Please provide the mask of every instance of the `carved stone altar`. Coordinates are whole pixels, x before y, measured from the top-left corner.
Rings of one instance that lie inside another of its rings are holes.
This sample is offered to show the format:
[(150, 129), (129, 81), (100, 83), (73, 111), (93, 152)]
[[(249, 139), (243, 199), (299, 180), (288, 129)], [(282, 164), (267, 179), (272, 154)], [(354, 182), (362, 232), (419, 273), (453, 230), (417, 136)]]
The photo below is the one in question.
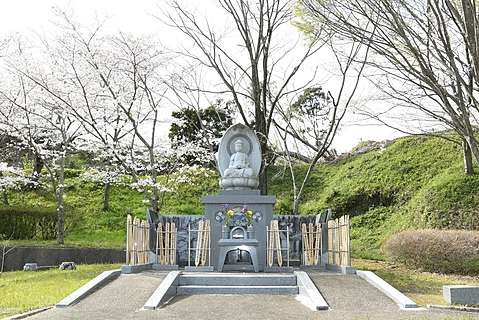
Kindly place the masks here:
[[(228, 254), (233, 252), (248, 253), (251, 263), (248, 270), (244, 265), (228, 264), (229, 270), (254, 271), (263, 271), (266, 265), (266, 226), (270, 224), (272, 218), (274, 205), (276, 201), (275, 196), (260, 195), (258, 177), (261, 167), (261, 150), (258, 138), (252, 130), (243, 124), (237, 124), (230, 127), (225, 133), (221, 141), (217, 155), (218, 169), (221, 177), (219, 182), (221, 190), (219, 194), (204, 197), (202, 201), (205, 207), (205, 217), (210, 220), (211, 230), (211, 261), (215, 270), (222, 271)], [(225, 222), (225, 207), (234, 209), (241, 208), (247, 208), (255, 218), (246, 223), (242, 222), (238, 225)]]

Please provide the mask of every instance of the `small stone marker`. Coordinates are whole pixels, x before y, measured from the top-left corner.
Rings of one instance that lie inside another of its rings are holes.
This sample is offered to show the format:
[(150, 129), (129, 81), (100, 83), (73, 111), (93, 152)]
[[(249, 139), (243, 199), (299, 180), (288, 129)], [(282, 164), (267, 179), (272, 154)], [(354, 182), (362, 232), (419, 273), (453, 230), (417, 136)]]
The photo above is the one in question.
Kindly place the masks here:
[(37, 271), (38, 269), (38, 264), (36, 263), (26, 263), (23, 268), (23, 271)]
[(62, 262), (60, 266), (59, 267), (60, 270), (75, 270), (76, 268), (76, 264), (73, 262)]
[(443, 296), (446, 301), (450, 304), (469, 305), (479, 305), (479, 286), (463, 285), (447, 285), (443, 287)]

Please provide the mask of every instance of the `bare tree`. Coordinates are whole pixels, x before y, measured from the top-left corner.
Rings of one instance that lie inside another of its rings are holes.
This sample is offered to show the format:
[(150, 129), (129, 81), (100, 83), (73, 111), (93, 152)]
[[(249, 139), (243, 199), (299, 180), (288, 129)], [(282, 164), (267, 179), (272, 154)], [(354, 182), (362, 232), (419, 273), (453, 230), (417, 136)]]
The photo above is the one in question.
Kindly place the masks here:
[(479, 148), (478, 141), (474, 135), (476, 131), (478, 108), (479, 69), (478, 47), (479, 39), (477, 2), (473, 0), (445, 0), (439, 1), (417, 0), (363, 0), (333, 1), (301, 0), (303, 7), (313, 28), (327, 28), (345, 37), (368, 43), (374, 56), (369, 62), (376, 72), (374, 80), (379, 87), (391, 89), (390, 93), (397, 99), (408, 104), (413, 112), (420, 113), (454, 130), (463, 139), (466, 173), (472, 173), (471, 154), (479, 162)]
[(10, 241), (13, 237), (13, 231), (10, 236), (7, 238), (0, 234), (0, 247), (1, 257), (0, 272), (0, 276), (3, 274), (5, 263), (6, 258), (8, 254), (14, 250), (15, 250), (16, 246), (12, 245)]
[[(218, 0), (218, 4), (234, 23), (234, 36), (224, 38), (213, 29), (207, 21), (197, 19), (194, 13), (188, 10), (177, 1), (171, 1), (170, 10), (166, 15), (167, 23), (183, 33), (193, 44), (197, 50), (184, 49), (182, 54), (196, 63), (214, 72), (222, 85), (221, 89), (213, 87), (205, 88), (193, 88), (200, 91), (216, 94), (229, 93), (237, 108), (243, 122), (257, 133), (262, 148), (263, 162), (259, 178), (261, 193), (267, 193), (267, 168), (272, 155), (269, 151), (268, 141), (275, 111), (280, 103), (291, 94), (304, 89), (305, 85), (295, 87), (294, 79), (305, 62), (309, 58), (321, 47), (314, 41), (303, 46), (299, 41), (288, 45), (278, 40), (283, 29), (289, 27), (294, 18), (293, 11), (294, 1), (286, 0)], [(239, 39), (239, 44), (232, 45), (225, 40)]]
[[(292, 178), (293, 200), (293, 214), (298, 214), (305, 190), (309, 182), (312, 173), (318, 162), (329, 150), (344, 117), (355, 96), (369, 53), (369, 46), (363, 46), (360, 42), (347, 45), (343, 43), (334, 45), (331, 41), (331, 48), (336, 60), (341, 76), (339, 88), (335, 94), (331, 90), (326, 91), (321, 87), (308, 88), (300, 95), (294, 103), (285, 108), (278, 106), (278, 113), (282, 115), (280, 120), (273, 120), (282, 143), (283, 155)], [(299, 179), (298, 169), (304, 171), (304, 165), (297, 166), (298, 160), (308, 163), (305, 174)], [(346, 55), (341, 54), (345, 46), (350, 48)], [(353, 79), (350, 84), (349, 78)], [(355, 65), (359, 67), (355, 70)]]

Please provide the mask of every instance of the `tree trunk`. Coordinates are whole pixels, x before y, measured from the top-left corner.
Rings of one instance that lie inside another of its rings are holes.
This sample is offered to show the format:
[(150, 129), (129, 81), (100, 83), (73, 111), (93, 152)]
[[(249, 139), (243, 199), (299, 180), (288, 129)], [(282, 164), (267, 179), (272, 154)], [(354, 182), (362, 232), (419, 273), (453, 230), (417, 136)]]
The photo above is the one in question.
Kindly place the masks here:
[(474, 174), (473, 167), (472, 154), (471, 149), (469, 145), (466, 140), (463, 140), (463, 145), (464, 165), (464, 170), (465, 174), (469, 176)]
[(263, 163), (263, 167), (259, 175), (259, 185), (260, 193), (263, 195), (267, 195), (268, 188), (267, 181), (267, 166), (264, 164)]
[(301, 202), (301, 199), (298, 195), (294, 196), (293, 205), (292, 211), (293, 215), (299, 215), (299, 206)]
[(153, 212), (157, 213), (159, 210), (159, 192), (158, 188), (156, 184), (157, 182), (157, 178), (158, 174), (156, 169), (155, 166), (155, 160), (156, 160), (152, 149), (151, 147), (149, 152), (150, 156), (150, 165), (152, 169), (151, 170), (151, 178), (153, 185), (153, 189), (152, 187), (153, 194), (151, 198), (151, 205)]
[(479, 162), (479, 147), (476, 139), (472, 136), (464, 136), (464, 139), (467, 144), (472, 155), (476, 161), (478, 164)]
[(7, 191), (8, 190), (4, 189), (2, 191), (2, 197), (3, 205), (5, 206), (9, 206), (8, 195)]
[(39, 178), (40, 178), (41, 172), (44, 166), (43, 160), (42, 159), (39, 155), (35, 154), (34, 156), (33, 165), (33, 173), (31, 179), (33, 183), (29, 183), (28, 186), (32, 188), (34, 187), (36, 182), (38, 182)]
[[(264, 133), (260, 133), (258, 138), (259, 138), (261, 148), (262, 158), (262, 164), (261, 169), (259, 175), (259, 185), (260, 193), (263, 195), (267, 195), (268, 191), (268, 183), (267, 179), (268, 165), (269, 162), (267, 156), (268, 158), (268, 148), (266, 139), (264, 139)], [(256, 130), (258, 130), (257, 127)]]
[(57, 243), (63, 245), (64, 243), (65, 219), (64, 196), (64, 174), (65, 158), (63, 154), (59, 161), (59, 167), (57, 171), (58, 173), (58, 183), (56, 192), (57, 208)]
[(111, 184), (109, 183), (105, 183), (103, 197), (103, 211), (107, 211), (110, 209), (110, 205), (109, 203), (110, 198)]
[(3, 245), (2, 248), (2, 253), (0, 269), (0, 274), (3, 274), (4, 267), (5, 265), (6, 249), (6, 245)]

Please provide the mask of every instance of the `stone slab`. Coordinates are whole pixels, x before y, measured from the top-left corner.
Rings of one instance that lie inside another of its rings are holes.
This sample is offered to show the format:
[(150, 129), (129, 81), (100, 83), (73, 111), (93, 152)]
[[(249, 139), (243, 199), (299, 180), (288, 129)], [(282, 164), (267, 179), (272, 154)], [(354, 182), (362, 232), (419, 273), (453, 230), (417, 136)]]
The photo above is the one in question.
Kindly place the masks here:
[(289, 295), (298, 294), (298, 286), (210, 286), (212, 285), (205, 286), (189, 285), (187, 286), (179, 286), (177, 289), (177, 294), (180, 295), (208, 294), (256, 294), (279, 295)]
[(341, 266), (330, 264), (326, 264), (326, 270), (337, 272), (344, 274), (356, 274), (356, 269), (350, 266)]
[(67, 307), (72, 305), (76, 303), (94, 291), (108, 282), (116, 278), (120, 275), (121, 271), (120, 269), (114, 269), (116, 270), (105, 271), (90, 281), (56, 304), (56, 307)]
[(294, 273), (297, 278), (297, 283), (299, 291), (298, 300), (310, 309), (314, 311), (319, 310), (328, 310), (329, 306), (328, 304), (306, 272), (302, 271), (295, 271)]
[(151, 268), (152, 270), (163, 271), (169, 271), (178, 270), (179, 268), (179, 266), (177, 265), (167, 265), (157, 264), (153, 263)]
[(197, 266), (199, 267), (193, 266), (185, 266), (184, 270), (186, 271), (184, 272), (212, 272), (214, 271), (214, 267), (212, 266)]
[(230, 285), (237, 286), (297, 286), (296, 276), (292, 274), (280, 274), (276, 273), (272, 274), (258, 273), (250, 274), (234, 273), (182, 273), (179, 279), (179, 286), (185, 285), (216, 286), (226, 286)]
[(358, 276), (365, 280), (372, 285), (382, 292), (391, 299), (403, 309), (414, 308), (418, 308), (417, 304), (398, 290), (385, 281), (374, 273), (370, 271), (357, 270), (356, 273)]
[(284, 267), (276, 266), (268, 267), (267, 265), (264, 269), (264, 272), (269, 273), (293, 273), (294, 269), (293, 267)]
[(178, 280), (181, 273), (180, 271), (171, 271), (163, 280), (158, 287), (149, 298), (146, 302), (142, 308), (152, 310), (159, 308), (166, 302), (170, 299), (176, 296), (177, 292)]
[(153, 263), (147, 263), (149, 264), (130, 265), (122, 265), (121, 268), (121, 273), (124, 274), (128, 274), (137, 273), (149, 270), (153, 269), (152, 268)]
[(220, 190), (219, 194), (222, 195), (260, 195), (260, 190), (256, 190), (252, 189), (254, 190)]
[(479, 286), (463, 285), (444, 285), (443, 288), (443, 296), (446, 301), (450, 304), (465, 305), (479, 305)]

